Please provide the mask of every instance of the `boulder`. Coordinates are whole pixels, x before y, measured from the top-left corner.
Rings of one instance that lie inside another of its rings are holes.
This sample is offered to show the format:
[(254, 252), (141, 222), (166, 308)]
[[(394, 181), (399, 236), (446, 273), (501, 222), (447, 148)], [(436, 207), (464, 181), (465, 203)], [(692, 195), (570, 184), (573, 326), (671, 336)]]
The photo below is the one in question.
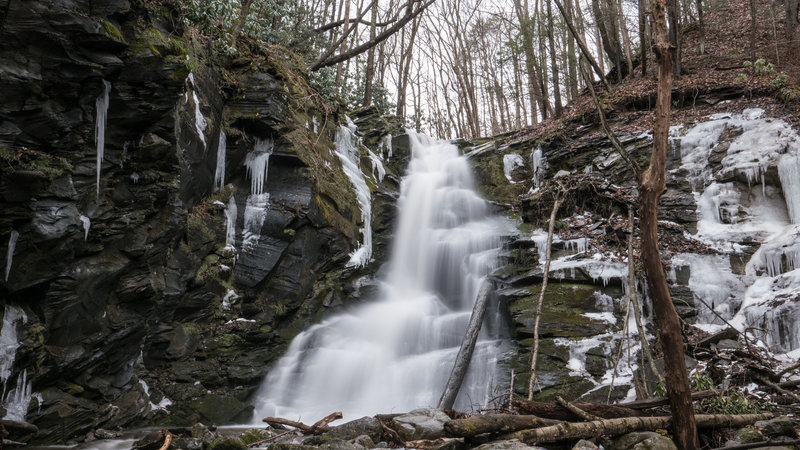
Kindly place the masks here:
[(794, 438), (798, 438), (798, 430), (797, 432), (798, 423), (786, 416), (781, 416), (765, 421), (756, 422), (755, 426), (760, 428), (764, 436), (775, 438), (774, 437), (784, 436)]
[(653, 432), (646, 431), (644, 432), (635, 432), (624, 435), (615, 440), (609, 450), (677, 450), (676, 446), (672, 440), (660, 434)]
[(336, 439), (345, 440), (350, 440), (357, 439), (362, 436), (366, 436), (374, 442), (380, 442), (383, 433), (383, 429), (377, 418), (367, 416), (362, 418), (354, 420), (338, 426), (332, 427), (330, 431), (326, 432), (322, 437), (324, 441)]
[(450, 417), (440, 410), (434, 409), (417, 409), (403, 415), (393, 418), (391, 423), (392, 427), (400, 436), (404, 441), (419, 440), (425, 439), (428, 440), (437, 439), (444, 436), (444, 424), (450, 420)]
[(516, 439), (511, 440), (495, 441), (480, 445), (473, 450), (544, 450), (543, 447), (530, 446)]

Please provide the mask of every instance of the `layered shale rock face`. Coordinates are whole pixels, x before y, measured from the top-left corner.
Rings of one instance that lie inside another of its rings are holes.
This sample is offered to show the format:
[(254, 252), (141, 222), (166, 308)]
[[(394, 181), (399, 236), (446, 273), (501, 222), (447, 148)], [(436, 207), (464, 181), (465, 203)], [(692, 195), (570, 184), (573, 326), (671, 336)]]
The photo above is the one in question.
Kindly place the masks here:
[[(642, 361), (634, 308), (629, 308), (629, 294), (633, 292), (642, 303), (642, 318), (649, 341), (655, 340), (652, 314), (642, 272), (636, 265), (632, 284), (628, 276), (629, 207), (636, 211), (636, 183), (632, 171), (597, 124), (565, 121), (556, 133), (464, 143), (486, 194), (521, 219), (520, 232), (509, 244), (506, 266), (495, 274), (500, 296), (507, 303), (520, 351), (507, 362), (519, 375), (515, 390), (526, 396), (537, 304), (543, 275), (548, 219), (554, 201), (553, 186), (569, 187), (556, 222), (550, 278), (543, 304), (535, 399), (550, 400), (557, 395), (601, 401), (635, 396), (635, 378), (655, 385), (656, 378)], [(700, 330), (687, 331), (695, 344), (706, 333), (720, 333), (730, 325), (760, 341), (780, 360), (794, 361), (800, 353), (800, 323), (797, 312), (800, 305), (798, 207), (800, 138), (789, 117), (768, 98), (757, 99), (766, 109), (748, 107), (755, 102), (750, 98), (717, 103), (714, 92), (697, 100), (703, 106), (692, 119), (671, 128), (667, 172), (667, 189), (660, 201), (659, 224), (660, 246), (673, 301), (680, 317)], [(616, 111), (611, 114), (616, 135), (629, 153), (645, 167), (652, 145), (652, 133), (641, 125), (630, 125), (639, 113)], [(634, 253), (638, 255), (638, 221), (634, 228)], [(726, 367), (726, 376), (734, 376), (740, 368)], [(726, 333), (709, 340), (715, 344), (732, 334)], [(687, 115), (676, 99), (676, 115)], [(739, 346), (729, 339), (720, 345)]]
[[(167, 6), (125, 1), (104, 2), (44, 0), (7, 3), (0, 24), (0, 219), (0, 244), (4, 251), (0, 295), (4, 304), (0, 380), (9, 394), (2, 404), (8, 416), (38, 424), (40, 432), (24, 439), (55, 442), (66, 441), (94, 429), (154, 422), (221, 423), (247, 420), (251, 410), (248, 400), (270, 363), (299, 329), (350, 299), (368, 294), (371, 269), (349, 264), (353, 250), (364, 245), (364, 207), (345, 171), (334, 140), (344, 120), (314, 98), (305, 76), (275, 47), (247, 64), (216, 60)], [(392, 159), (391, 134), (400, 132), (397, 123), (378, 120), (367, 110), (355, 121), (370, 132), (366, 139), (373, 154), (354, 136), (352, 157), (367, 187), (375, 233), (372, 258), (380, 262), (392, 220), (403, 147), (396, 138)]]

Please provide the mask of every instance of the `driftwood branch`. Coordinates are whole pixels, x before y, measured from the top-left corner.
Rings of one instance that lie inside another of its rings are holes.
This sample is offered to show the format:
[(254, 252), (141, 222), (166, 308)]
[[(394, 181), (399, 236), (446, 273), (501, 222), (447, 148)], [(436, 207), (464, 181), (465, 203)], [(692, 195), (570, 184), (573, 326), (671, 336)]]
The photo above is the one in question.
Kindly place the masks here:
[[(660, 416), (656, 417), (631, 417), (583, 422), (562, 423), (557, 425), (520, 431), (502, 436), (505, 439), (517, 439), (528, 444), (544, 443), (572, 439), (594, 437), (600, 435), (619, 435), (635, 431), (652, 430), (669, 427), (672, 423), (672, 416)], [(748, 414), (744, 415), (696, 415), (695, 417), (698, 428), (717, 428), (740, 427), (773, 417), (773, 414)]]
[(562, 422), (557, 420), (542, 418), (536, 416), (530, 415), (492, 414), (482, 414), (480, 415), (475, 415), (465, 418), (448, 421), (445, 425), (444, 429), (448, 436), (459, 437), (470, 437), (486, 433), (508, 433), (521, 430), (555, 425)]
[(329, 415), (317, 422), (313, 425), (309, 425), (287, 419), (276, 417), (268, 417), (263, 419), (263, 422), (265, 422), (272, 426), (281, 425), (287, 425), (293, 427), (302, 431), (306, 434), (319, 434), (330, 430), (329, 423), (342, 417), (342, 412), (336, 412)]
[(763, 376), (758, 375), (754, 377), (763, 384), (776, 391), (780, 393), (788, 396), (794, 399), (795, 401), (800, 402), (800, 397), (796, 394), (785, 389), (779, 385), (769, 380)]
[[(521, 400), (515, 400), (514, 404), (521, 413), (528, 414), (544, 418), (562, 421), (570, 421), (582, 419), (580, 415), (574, 413), (570, 410), (560, 405), (552, 403)], [(574, 406), (583, 411), (595, 416), (606, 419), (626, 417), (646, 416), (647, 414), (639, 410), (623, 407), (619, 405), (609, 405), (601, 403), (585, 402), (573, 402)]]

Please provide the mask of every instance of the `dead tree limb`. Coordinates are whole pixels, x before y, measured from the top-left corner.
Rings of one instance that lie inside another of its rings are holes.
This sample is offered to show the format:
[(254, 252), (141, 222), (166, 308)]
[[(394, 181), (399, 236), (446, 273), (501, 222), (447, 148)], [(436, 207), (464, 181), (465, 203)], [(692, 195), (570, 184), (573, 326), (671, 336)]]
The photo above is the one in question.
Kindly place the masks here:
[(448, 436), (459, 437), (470, 437), (488, 433), (508, 433), (521, 430), (555, 425), (563, 421), (558, 420), (543, 418), (531, 415), (491, 414), (480, 414), (461, 419), (452, 420), (446, 423), (444, 429)]
[(562, 15), (569, 29), (570, 33), (578, 44), (582, 54), (586, 57), (588, 62), (590, 63), (594, 70), (608, 90), (610, 91), (610, 87), (608, 82), (605, 77), (605, 75), (592, 55), (582, 37), (576, 30), (569, 15), (565, 11), (564, 7), (559, 0), (555, 0), (555, 3)]
[[(582, 417), (562, 406), (554, 403), (519, 400), (515, 400), (514, 405), (520, 413), (527, 414), (543, 418), (562, 421), (571, 421), (580, 420)], [(600, 418), (607, 419), (627, 417), (644, 416), (649, 415), (639, 410), (630, 408), (626, 408), (620, 405), (610, 405), (602, 403), (586, 402), (573, 402), (573, 405), (582, 410)]]
[(439, 401), (438, 408), (443, 410), (452, 409), (470, 363), (484, 318), (492, 288), (492, 283), (486, 279), (482, 284), (478, 292), (470, 319), (463, 339), (446, 386)]
[(314, 430), (319, 430), (327, 427), (333, 421), (341, 419), (343, 416), (342, 412), (334, 412), (325, 417), (314, 424), (310, 427)]
[[(634, 417), (600, 420), (588, 422), (561, 423), (557, 425), (520, 431), (502, 436), (503, 439), (517, 439), (528, 444), (555, 442), (563, 440), (593, 437), (600, 435), (618, 435), (636, 431), (661, 429), (672, 426), (672, 416), (659, 416), (657, 417)], [(698, 428), (721, 428), (740, 427), (773, 417), (773, 414), (748, 414), (744, 415), (695, 415)]]
[(551, 257), (552, 242), (555, 222), (558, 210), (560, 206), (562, 193), (556, 194), (548, 225), (548, 236), (546, 245), (545, 266), (544, 266), (542, 283), (537, 304), (535, 324), (534, 325), (534, 343), (531, 360), (531, 372), (528, 387), (528, 400), (532, 400), (536, 375), (536, 368), (538, 356), (539, 342), (539, 326), (541, 317), (542, 305), (547, 286)]
[[(313, 425), (309, 425), (287, 419), (276, 417), (268, 417), (263, 419), (262, 421), (267, 423), (272, 426), (281, 425), (287, 425), (293, 427), (302, 431), (306, 434), (319, 434), (330, 430), (326, 423), (320, 426), (316, 426), (327, 419), (328, 423), (341, 417), (341, 411), (327, 416)], [(338, 413), (339, 417), (335, 417)]]
[(167, 430), (164, 430), (165, 434), (164, 441), (163, 445), (158, 449), (160, 450), (165, 450), (169, 449), (173, 439), (173, 434)]
[(779, 393), (786, 395), (792, 398), (797, 402), (800, 402), (800, 396), (783, 388), (779, 385), (769, 380), (763, 376), (758, 375), (754, 377), (765, 385)]
[(599, 115), (601, 125), (610, 141), (615, 149), (631, 168), (634, 173), (636, 179), (638, 180), (641, 172), (641, 168), (638, 163), (622, 145), (619, 140), (610, 128), (601, 103), (594, 89), (593, 83), (583, 65), (579, 64), (580, 71), (586, 83)]
[(585, 411), (579, 408), (573, 404), (566, 401), (560, 396), (556, 396), (556, 402), (561, 406), (567, 409), (572, 413), (586, 421), (600, 420), (601, 418)]
[(778, 374), (779, 378), (786, 374), (800, 368), (800, 361), (798, 361), (798, 362), (791, 366), (784, 369), (780, 372)]

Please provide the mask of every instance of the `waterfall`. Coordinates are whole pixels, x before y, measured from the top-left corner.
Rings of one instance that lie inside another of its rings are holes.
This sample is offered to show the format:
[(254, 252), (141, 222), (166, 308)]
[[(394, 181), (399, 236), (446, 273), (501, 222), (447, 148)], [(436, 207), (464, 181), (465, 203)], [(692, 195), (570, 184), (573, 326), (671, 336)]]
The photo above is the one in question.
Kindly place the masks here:
[(11, 370), (16, 356), (16, 352), (19, 346), (17, 331), (17, 321), (21, 319), (24, 323), (26, 319), (24, 312), (19, 308), (9, 304), (5, 304), (2, 328), (0, 328), (0, 381), (5, 385), (11, 374)]
[(237, 208), (235, 198), (232, 194), (228, 203), (226, 210), (225, 208), (226, 224), (226, 246), (228, 247), (235, 248), (235, 234), (236, 230)]
[[(497, 265), (502, 236), (514, 229), (506, 220), (491, 215), (487, 202), (476, 193), (468, 162), (451, 143), (433, 141), (423, 136), (410, 135), (412, 156), (407, 175), (402, 179), (397, 228), (386, 275), (375, 300), (335, 316), (304, 331), (295, 338), (284, 356), (272, 367), (257, 396), (255, 417), (278, 416), (304, 419), (312, 422), (335, 410), (343, 411), (346, 420), (383, 412), (402, 412), (418, 407), (435, 406), (441, 396), (460, 344), (481, 282)], [(475, 404), (487, 404), (498, 380), (496, 364), (508, 345), (498, 316), (489, 312), (455, 408), (470, 410)]]
[(109, 95), (111, 88), (111, 83), (103, 79), (104, 91), (96, 100), (96, 125), (95, 130), (96, 152), (96, 194), (99, 198), (99, 186), (103, 160), (104, 156), (105, 136), (105, 132), (107, 120), (107, 115), (109, 104)]
[(7, 251), (6, 265), (5, 272), (5, 281), (7, 282), (9, 277), (12, 264), (13, 260), (14, 250), (15, 252), (16, 243), (19, 237), (19, 233), (15, 230), (12, 230), (10, 233)]
[(24, 422), (26, 414), (32, 398), (32, 382), (27, 382), (27, 368), (17, 377), (17, 383), (14, 389), (8, 392), (3, 399), (2, 405), (7, 411), (4, 419)]
[(224, 186), (225, 172), (226, 148), (226, 136), (224, 132), (220, 131), (217, 154), (214, 185), (214, 190), (217, 191), (221, 190)]

